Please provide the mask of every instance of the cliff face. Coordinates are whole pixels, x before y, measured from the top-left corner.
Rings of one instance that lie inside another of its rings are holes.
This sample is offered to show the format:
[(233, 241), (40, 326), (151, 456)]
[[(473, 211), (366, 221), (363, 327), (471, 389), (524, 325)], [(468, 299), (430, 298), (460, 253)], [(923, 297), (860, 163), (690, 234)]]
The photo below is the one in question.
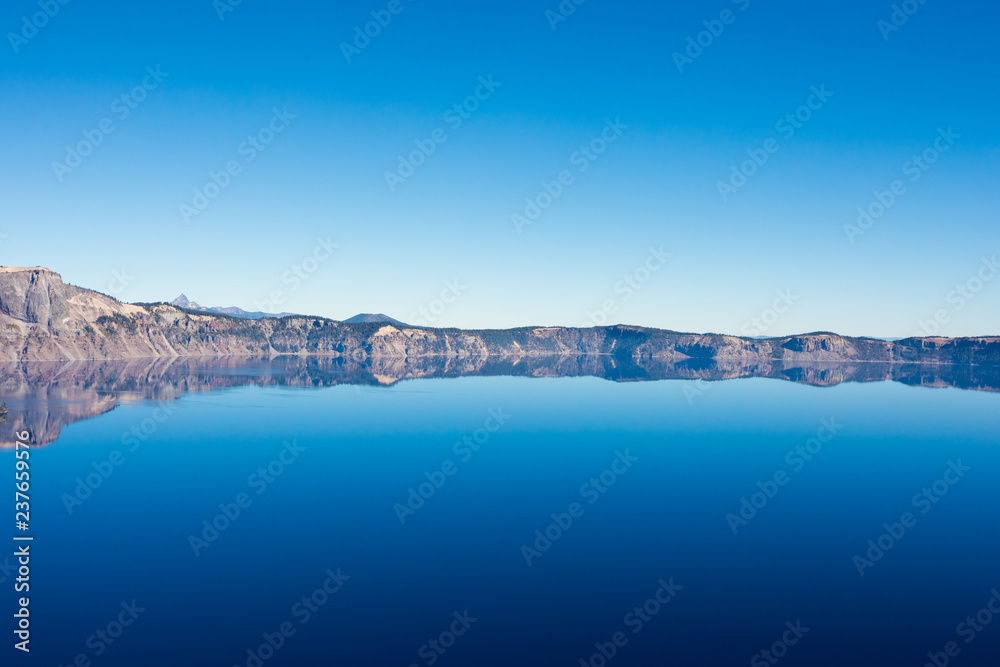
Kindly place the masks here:
[(628, 326), (588, 328), (534, 327), (505, 330), (433, 329), (381, 323), (342, 323), (322, 318), (293, 317), (253, 320), (189, 311), (168, 304), (142, 305), (123, 304), (110, 297), (63, 283), (58, 274), (43, 268), (24, 269), (0, 267), (0, 360), (84, 360), (203, 356), (231, 356), (318, 355), (355, 360), (404, 360), (425, 357), (506, 360), (554, 356), (602, 355), (612, 357), (620, 368), (633, 364), (648, 366), (651, 362), (689, 363), (693, 368), (710, 363), (717, 367), (831, 362), (973, 364), (1000, 365), (1000, 337), (968, 339), (911, 339), (893, 342), (820, 333), (761, 340), (713, 334), (690, 334)]
[(5, 325), (18, 324), (54, 331), (77, 328), (102, 316), (117, 313), (124, 315), (134, 315), (143, 312), (142, 308), (122, 303), (98, 293), (63, 283), (59, 275), (46, 268), (0, 267), (0, 316)]

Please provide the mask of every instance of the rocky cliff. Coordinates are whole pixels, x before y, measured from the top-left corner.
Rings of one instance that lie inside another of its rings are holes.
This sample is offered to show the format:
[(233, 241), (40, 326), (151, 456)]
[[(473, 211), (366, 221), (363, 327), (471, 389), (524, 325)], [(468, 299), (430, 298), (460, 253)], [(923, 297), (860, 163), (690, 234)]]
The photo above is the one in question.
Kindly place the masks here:
[(952, 339), (914, 338), (894, 342), (842, 336), (824, 332), (768, 339), (752, 339), (716, 334), (693, 334), (631, 326), (587, 328), (531, 327), (506, 330), (438, 329), (368, 322), (346, 323), (320, 318), (294, 316), (275, 319), (252, 320), (193, 311), (166, 304), (125, 304), (103, 294), (65, 284), (58, 274), (43, 268), (0, 267), (0, 361), (83, 360), (205, 356), (319, 355), (361, 361), (409, 360), (426, 357), (489, 359), (495, 364), (536, 357), (601, 355), (614, 359), (616, 368), (645, 367), (658, 363), (745, 367), (757, 365), (785, 367), (810, 363), (852, 363), (1000, 365), (1000, 337)]

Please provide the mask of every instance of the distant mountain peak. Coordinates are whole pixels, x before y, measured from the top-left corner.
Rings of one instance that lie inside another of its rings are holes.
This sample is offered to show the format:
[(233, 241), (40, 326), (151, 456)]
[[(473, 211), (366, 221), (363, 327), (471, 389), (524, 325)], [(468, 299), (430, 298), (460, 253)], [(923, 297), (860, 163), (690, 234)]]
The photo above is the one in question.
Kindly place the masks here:
[(185, 294), (182, 293), (169, 304), (174, 306), (189, 309), (201, 309), (202, 307), (198, 304), (188, 299)]
[(387, 323), (399, 326), (409, 326), (400, 321), (381, 313), (376, 314), (362, 313), (342, 321), (345, 323)]
[(240, 318), (249, 319), (279, 318), (296, 314), (290, 313), (285, 312), (274, 314), (255, 311), (247, 311), (238, 307), (205, 307), (189, 299), (186, 295), (182, 293), (168, 304), (170, 305), (188, 310), (228, 315)]

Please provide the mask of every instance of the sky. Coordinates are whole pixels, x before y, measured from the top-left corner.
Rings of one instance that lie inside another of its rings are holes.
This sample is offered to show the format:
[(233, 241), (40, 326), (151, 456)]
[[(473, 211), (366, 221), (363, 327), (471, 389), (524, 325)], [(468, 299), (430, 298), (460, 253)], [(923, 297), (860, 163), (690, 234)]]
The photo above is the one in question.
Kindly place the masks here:
[(346, 0), (339, 3), (187, 0), (164, 4), (84, 0), (10, 0), (0, 10), (1, 45), (0, 264), (51, 267), (66, 281), (132, 302), (169, 301), (181, 293), (202, 304), (343, 318), (374, 311), (420, 325), (472, 328), (623, 323), (685, 331), (774, 336), (822, 330), (872, 336), (1000, 334), (999, 130), (997, 124), (1000, 48), (994, 34), (1000, 8), (977, 1), (844, 2), (818, 5), (785, 1), (713, 0), (687, 2)]

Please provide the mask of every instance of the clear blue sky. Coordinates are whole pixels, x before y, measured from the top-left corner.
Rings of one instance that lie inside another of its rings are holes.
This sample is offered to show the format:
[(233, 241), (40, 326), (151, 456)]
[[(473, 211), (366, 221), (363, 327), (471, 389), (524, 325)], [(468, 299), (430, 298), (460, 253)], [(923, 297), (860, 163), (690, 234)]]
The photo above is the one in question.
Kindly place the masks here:
[[(70, 282), (135, 301), (172, 300), (180, 291), (203, 304), (258, 308), (277, 289), (285, 300), (274, 308), (341, 318), (368, 311), (445, 326), (577, 325), (605, 320), (598, 312), (610, 304), (607, 321), (695, 331), (781, 334), (826, 329), (854, 335), (907, 336), (938, 314), (946, 335), (1000, 334), (1000, 277), (954, 292), (971, 279), (997, 273), (982, 262), (1000, 251), (997, 7), (983, 2), (929, 0), (891, 30), (892, 2), (849, 1), (832, 4), (719, 0), (678, 3), (586, 1), (557, 23), (558, 0), (462, 2), (417, 0), (321, 2), (247, 0), (225, 12), (210, 0), (146, 3), (72, 0), (45, 18), (37, 1), (13, 0), (0, 9), (2, 125), (0, 263), (50, 266)], [(569, 183), (532, 224), (517, 228), (511, 219), (562, 173)], [(180, 208), (231, 162), (239, 170), (202, 211), (186, 220)], [(844, 232), (897, 179), (905, 190), (861, 235)], [(386, 173), (428, 139), (436, 148), (404, 182), (387, 183)], [(736, 191), (719, 192), (750, 151), (768, 160)], [(388, 22), (364, 48), (344, 49), (374, 13)], [(89, 140), (102, 140), (68, 172), (67, 148)], [(908, 165), (952, 128), (934, 164)], [(310, 263), (319, 237), (339, 245), (327, 262)], [(260, 150), (245, 141), (273, 123), (280, 131)], [(600, 155), (576, 152), (603, 134), (614, 139)], [(707, 46), (679, 66), (675, 55), (700, 39)], [(659, 271), (643, 268), (660, 247), (671, 256)], [(780, 316), (769, 313), (779, 290), (792, 292)], [(456, 278), (461, 292), (451, 303), (435, 302)], [(471, 112), (445, 112), (479, 90)], [(797, 127), (779, 121), (811, 101)], [(605, 131), (609, 119), (628, 127)], [(303, 263), (314, 272), (287, 273)]]

